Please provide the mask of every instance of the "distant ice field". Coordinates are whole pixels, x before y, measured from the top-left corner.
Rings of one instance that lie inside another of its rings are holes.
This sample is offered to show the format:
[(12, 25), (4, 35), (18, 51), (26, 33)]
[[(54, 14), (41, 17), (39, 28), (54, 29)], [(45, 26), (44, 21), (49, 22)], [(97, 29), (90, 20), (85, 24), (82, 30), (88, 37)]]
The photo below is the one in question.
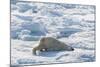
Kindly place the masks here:
[[(11, 65), (31, 65), (40, 64), (59, 63), (72, 63), (87, 62), (91, 62), (95, 61), (95, 39), (95, 6), (91, 5), (72, 4), (48, 3), (39, 2), (35, 2), (27, 1), (28, 2), (21, 1), (17, 1), (11, 0), (11, 31), (10, 29), (11, 35)], [(45, 52), (41, 52), (39, 56), (33, 55), (32, 52), (32, 48), (38, 45), (39, 44), (39, 40), (43, 37), (52, 37), (57, 39), (62, 42), (66, 43), (66, 44), (71, 46), (76, 49), (73, 51), (57, 51)]]

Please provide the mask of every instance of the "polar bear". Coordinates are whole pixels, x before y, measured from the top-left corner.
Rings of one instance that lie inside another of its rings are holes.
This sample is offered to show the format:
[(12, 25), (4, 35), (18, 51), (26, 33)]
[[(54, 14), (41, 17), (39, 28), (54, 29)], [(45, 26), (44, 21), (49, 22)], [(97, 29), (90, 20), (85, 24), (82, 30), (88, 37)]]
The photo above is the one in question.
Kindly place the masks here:
[(40, 41), (39, 45), (33, 48), (33, 54), (37, 55), (37, 51), (63, 51), (61, 50), (73, 51), (75, 49), (73, 48), (70, 46), (69, 46), (62, 42), (54, 38), (50, 37), (43, 37)]

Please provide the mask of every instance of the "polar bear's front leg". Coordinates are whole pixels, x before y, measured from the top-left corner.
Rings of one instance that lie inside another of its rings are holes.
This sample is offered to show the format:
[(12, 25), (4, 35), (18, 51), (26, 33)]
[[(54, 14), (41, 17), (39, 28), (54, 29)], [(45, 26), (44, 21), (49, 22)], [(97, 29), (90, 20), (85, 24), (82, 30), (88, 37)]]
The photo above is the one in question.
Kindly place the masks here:
[(40, 54), (40, 50), (38, 50), (35, 48), (33, 48), (33, 54), (35, 55), (39, 55)]
[(35, 56), (36, 54), (36, 48), (33, 48), (32, 52)]
[(43, 52), (42, 48), (41, 48), (37, 46), (38, 47), (33, 48), (33, 54), (35, 55), (39, 55), (42, 50)]
[(36, 50), (36, 55), (39, 55), (40, 54), (40, 50)]

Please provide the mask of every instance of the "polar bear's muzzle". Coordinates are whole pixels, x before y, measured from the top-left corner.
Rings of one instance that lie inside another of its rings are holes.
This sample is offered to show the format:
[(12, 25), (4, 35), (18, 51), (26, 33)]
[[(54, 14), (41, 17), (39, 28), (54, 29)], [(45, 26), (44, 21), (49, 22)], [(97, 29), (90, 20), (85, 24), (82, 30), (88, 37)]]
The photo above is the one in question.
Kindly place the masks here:
[(66, 50), (69, 51), (74, 51), (74, 48), (69, 46), (69, 48), (68, 46)]

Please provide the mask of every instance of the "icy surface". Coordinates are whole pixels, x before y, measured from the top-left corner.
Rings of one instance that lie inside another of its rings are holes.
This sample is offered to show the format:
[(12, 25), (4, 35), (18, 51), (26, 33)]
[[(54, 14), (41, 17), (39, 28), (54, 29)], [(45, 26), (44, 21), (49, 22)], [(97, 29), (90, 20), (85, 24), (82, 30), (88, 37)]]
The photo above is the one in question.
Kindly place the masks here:
[[(16, 2), (14, 1), (11, 2), (11, 64), (14, 65), (29, 65), (38, 64), (57, 63), (63, 63), (68, 62), (66, 63), (76, 62), (74, 63), (81, 62), (90, 62), (95, 61), (95, 6), (89, 5), (84, 5), (66, 4), (61, 4), (43, 3), (25, 2), (21, 2), (16, 0)], [(53, 37), (71, 46), (76, 49), (73, 51), (62, 51), (42, 52), (37, 56), (33, 55), (32, 52), (32, 48), (38, 45), (41, 38), (42, 37)]]

